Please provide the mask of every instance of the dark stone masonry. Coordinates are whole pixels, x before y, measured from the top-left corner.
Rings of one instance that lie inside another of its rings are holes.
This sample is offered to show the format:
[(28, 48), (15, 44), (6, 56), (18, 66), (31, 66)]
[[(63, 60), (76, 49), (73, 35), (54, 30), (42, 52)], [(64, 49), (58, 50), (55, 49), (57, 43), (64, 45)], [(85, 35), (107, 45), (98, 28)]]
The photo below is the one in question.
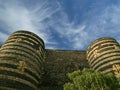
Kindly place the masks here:
[[(32, 32), (26, 31), (20, 30), (22, 31), (17, 31), (10, 35), (8, 39), (5, 42), (0, 48), (0, 90), (62, 90), (62, 86), (68, 81), (67, 76), (67, 74), (76, 70), (81, 70), (84, 68), (91, 68), (97, 71), (101, 71), (106, 74), (107, 73), (111, 73), (109, 72), (115, 73), (116, 76), (119, 77), (120, 65), (120, 46), (118, 42), (114, 39), (110, 37), (106, 37), (98, 39), (93, 42), (89, 46), (86, 51), (76, 50), (57, 50), (45, 49), (44, 41), (38, 36)], [(55, 87), (60, 87), (59, 89)]]

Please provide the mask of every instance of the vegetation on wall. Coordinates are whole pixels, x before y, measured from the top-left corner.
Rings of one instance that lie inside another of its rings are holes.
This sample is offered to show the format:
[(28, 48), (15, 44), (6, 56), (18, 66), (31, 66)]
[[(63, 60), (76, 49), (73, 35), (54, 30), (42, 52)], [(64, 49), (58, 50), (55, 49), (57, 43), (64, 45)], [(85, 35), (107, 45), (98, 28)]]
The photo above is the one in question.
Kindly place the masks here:
[(90, 69), (83, 69), (82, 71), (78, 70), (79, 71), (75, 71), (73, 72), (68, 74), (68, 78), (71, 80), (64, 85), (64, 90), (120, 90), (119, 87), (119, 83), (117, 79), (114, 74), (103, 74), (102, 72), (94, 71)]
[(63, 50), (46, 50), (46, 54), (45, 61), (43, 65), (44, 71), (43, 69), (44, 74), (42, 76), (42, 86), (48, 87), (48, 86), (52, 87), (50, 86), (63, 86), (67, 81), (68, 83), (68, 79), (66, 75), (66, 74), (74, 71), (80, 69), (81, 71), (84, 67), (88, 68), (86, 67), (90, 67), (89, 66), (85, 57), (86, 54), (84, 50), (83, 52), (81, 51), (73, 51), (67, 50), (69, 51)]

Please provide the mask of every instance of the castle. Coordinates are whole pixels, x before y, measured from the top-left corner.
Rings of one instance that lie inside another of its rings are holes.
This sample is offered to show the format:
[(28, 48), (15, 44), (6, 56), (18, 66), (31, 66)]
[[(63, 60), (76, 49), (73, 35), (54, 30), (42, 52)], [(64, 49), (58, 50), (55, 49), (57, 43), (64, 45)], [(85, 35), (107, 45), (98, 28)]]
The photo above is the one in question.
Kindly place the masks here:
[(28, 31), (26, 31), (20, 30), (22, 31), (17, 31), (10, 35), (9, 37), (1, 47), (0, 50), (0, 89), (3, 90), (42, 90), (39, 88), (44, 87), (61, 86), (66, 82), (68, 81), (66, 75), (66, 74), (75, 70), (86, 68), (91, 68), (98, 71), (102, 71), (104, 73), (111, 73), (109, 72), (115, 73), (116, 76), (119, 77), (120, 68), (119, 63), (120, 65), (120, 46), (118, 42), (114, 39), (109, 37), (100, 38), (91, 43), (86, 51), (70, 50), (55, 50), (45, 49), (45, 46), (43, 41), (40, 37), (33, 33)]

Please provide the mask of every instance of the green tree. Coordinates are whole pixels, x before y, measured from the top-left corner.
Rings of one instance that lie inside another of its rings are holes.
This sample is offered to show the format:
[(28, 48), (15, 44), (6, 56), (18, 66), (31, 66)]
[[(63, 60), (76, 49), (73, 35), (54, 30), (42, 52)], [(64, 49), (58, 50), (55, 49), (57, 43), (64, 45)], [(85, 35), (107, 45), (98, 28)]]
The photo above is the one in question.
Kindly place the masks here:
[(120, 90), (120, 89), (118, 89), (119, 85), (119, 83), (115, 76), (116, 75), (109, 73), (111, 74), (103, 74), (102, 72), (94, 71), (90, 69), (83, 69), (82, 71), (78, 70), (79, 71), (75, 71), (73, 72), (68, 74), (68, 78), (70, 79), (70, 82), (66, 83), (64, 86), (64, 90), (116, 90)]

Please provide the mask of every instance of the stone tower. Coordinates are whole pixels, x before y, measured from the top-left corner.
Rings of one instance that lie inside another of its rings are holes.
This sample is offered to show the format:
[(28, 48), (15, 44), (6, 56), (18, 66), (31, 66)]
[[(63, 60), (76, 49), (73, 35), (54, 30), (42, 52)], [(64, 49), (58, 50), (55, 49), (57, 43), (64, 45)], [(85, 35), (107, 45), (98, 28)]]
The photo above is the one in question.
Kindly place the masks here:
[(44, 54), (45, 56), (44, 44), (43, 40), (40, 38), (35, 34), (31, 32), (25, 31), (18, 31), (14, 33), (6, 40), (6, 42), (1, 46), (0, 51), (0, 90), (23, 90), (24, 87), (24, 90), (38, 90), (40, 82), (41, 82), (42, 66), (43, 61), (44, 63)]
[[(120, 46), (116, 40), (110, 37), (103, 37), (105, 38), (101, 38), (96, 40), (90, 45), (89, 46), (87, 50), (87, 59), (90, 66), (90, 67), (94, 69), (94, 70), (101, 71), (104, 73), (108, 73), (113, 72), (116, 74), (116, 70), (118, 70), (114, 68), (116, 67), (116, 68), (120, 66), (118, 66), (120, 63)], [(116, 66), (117, 64), (117, 67)]]
[[(49, 90), (49, 88), (54, 87), (53, 89), (56, 90), (56, 86), (60, 86), (61, 88), (68, 80), (66, 74), (72, 72), (76, 70), (81, 70), (84, 68), (91, 68), (97, 71), (101, 71), (106, 74), (112, 72), (116, 74), (116, 76), (120, 77), (120, 46), (118, 42), (113, 38), (109, 37), (100, 38), (91, 43), (86, 51), (76, 50), (55, 50), (45, 49), (45, 46), (43, 40), (35, 34), (31, 32), (27, 31), (24, 31), (20, 30), (22, 31), (17, 31), (10, 35), (10, 36), (6, 41), (0, 48), (0, 90), (39, 90), (37, 89), (45, 90)], [(63, 90), (62, 88), (58, 90)]]

